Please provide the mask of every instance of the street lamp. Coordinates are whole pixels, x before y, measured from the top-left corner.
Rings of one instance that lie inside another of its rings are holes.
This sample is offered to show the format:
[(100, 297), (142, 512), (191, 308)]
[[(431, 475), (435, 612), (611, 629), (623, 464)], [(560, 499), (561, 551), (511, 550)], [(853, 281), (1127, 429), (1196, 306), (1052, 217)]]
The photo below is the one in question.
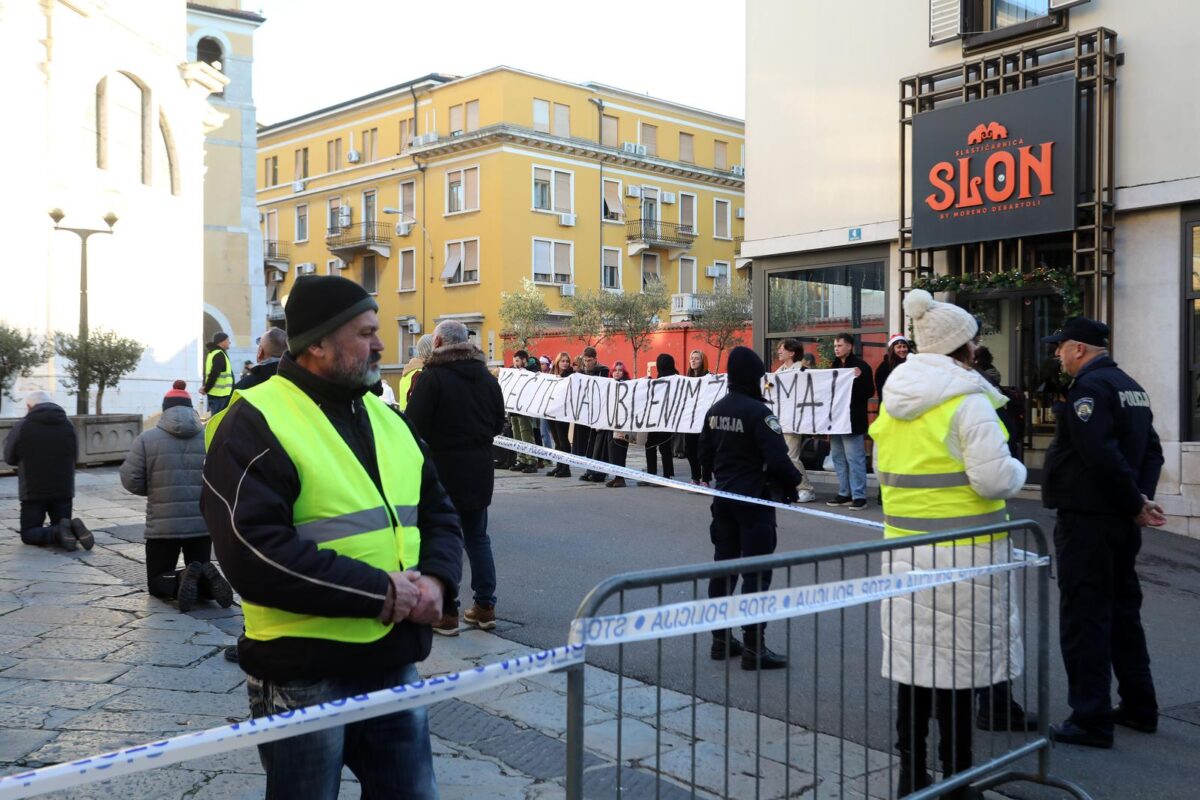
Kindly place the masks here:
[[(434, 252), (432, 236), (424, 225), (414, 217), (404, 213), (402, 210), (384, 206), (382, 213), (390, 215), (396, 215), (402, 223), (410, 223), (419, 227), (423, 234), (427, 246), (428, 258), (431, 262), (434, 257)], [(424, 325), (425, 319), (425, 306), (426, 288), (423, 284), (420, 291), (421, 301), (421, 324)], [(424, 284), (425, 267), (423, 262), (421, 278)]]
[(118, 219), (117, 215), (110, 211), (103, 218), (109, 229), (95, 229), (64, 227), (59, 224), (66, 215), (60, 208), (55, 208), (48, 212), (57, 230), (70, 232), (79, 236), (81, 241), (80, 282), (80, 303), (78, 335), (81, 359), (78, 364), (77, 415), (84, 416), (89, 412), (90, 365), (88, 353), (88, 309), (87, 246), (88, 238), (95, 234), (110, 234)]

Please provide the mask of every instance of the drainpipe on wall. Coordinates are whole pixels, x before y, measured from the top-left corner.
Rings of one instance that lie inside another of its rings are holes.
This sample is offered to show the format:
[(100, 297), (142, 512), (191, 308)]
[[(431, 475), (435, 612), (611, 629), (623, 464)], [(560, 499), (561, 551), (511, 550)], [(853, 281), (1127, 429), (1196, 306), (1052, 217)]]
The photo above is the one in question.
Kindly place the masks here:
[[(421, 214), (422, 224), (426, 233), (422, 245), (423, 249), (432, 247), (432, 237), (428, 233), (428, 229), (426, 213), (426, 167), (413, 155), (413, 161), (421, 175)], [(413, 102), (412, 115), (412, 135), (415, 140), (417, 136), (418, 102), (415, 87), (410, 84), (410, 94)], [(426, 331), (426, 298), (428, 290), (428, 286), (422, 288), (421, 295), (421, 321), (422, 331)], [(426, 265), (430, 265), (435, 255), (430, 249), (423, 261), (423, 272)], [(429, 283), (433, 283), (433, 268), (429, 266)]]
[[(604, 232), (604, 215), (603, 211), (604, 203), (604, 163), (602, 155), (599, 160), (599, 179), (601, 194), (600, 201), (601, 219), (598, 227), (599, 233), (599, 249), (598, 253), (601, 282), (601, 291), (604, 291), (603, 277), (604, 261), (604, 244), (603, 240)], [(597, 144), (603, 147), (602, 138), (604, 102), (598, 98), (589, 98), (589, 102), (596, 104), (598, 112)]]

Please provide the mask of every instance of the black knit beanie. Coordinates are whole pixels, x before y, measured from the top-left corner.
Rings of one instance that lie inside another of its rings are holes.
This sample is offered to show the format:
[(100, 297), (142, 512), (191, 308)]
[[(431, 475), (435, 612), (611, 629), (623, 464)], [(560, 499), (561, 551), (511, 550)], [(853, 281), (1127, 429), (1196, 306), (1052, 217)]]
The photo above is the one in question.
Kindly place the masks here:
[(760, 394), (761, 380), (766, 371), (763, 361), (755, 351), (747, 347), (737, 346), (731, 350), (727, 363), (727, 374), (729, 385), (752, 391), (756, 395)]
[(378, 311), (378, 305), (362, 286), (355, 282), (338, 276), (301, 276), (296, 281), (285, 305), (289, 352), (295, 356), (361, 313), (368, 310)]

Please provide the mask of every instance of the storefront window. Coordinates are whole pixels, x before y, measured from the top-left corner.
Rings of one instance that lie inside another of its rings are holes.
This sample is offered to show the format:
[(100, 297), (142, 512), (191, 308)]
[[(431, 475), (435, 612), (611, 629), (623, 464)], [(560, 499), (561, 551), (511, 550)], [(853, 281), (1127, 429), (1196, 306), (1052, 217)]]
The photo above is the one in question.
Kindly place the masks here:
[(1187, 334), (1186, 353), (1188, 374), (1187, 379), (1188, 406), (1183, 415), (1183, 424), (1186, 429), (1185, 438), (1189, 441), (1200, 439), (1200, 223), (1187, 223), (1186, 234), (1188, 251), (1185, 255), (1186, 263), (1190, 273), (1186, 282), (1186, 294), (1184, 314)]
[(859, 342), (858, 350), (869, 363), (876, 364), (882, 357), (888, 336), (886, 314), (885, 268), (883, 261), (801, 269), (772, 273), (767, 275), (767, 343), (772, 353), (778, 340), (791, 336), (815, 345), (810, 349), (822, 361), (831, 354), (833, 337), (842, 332), (854, 334)]

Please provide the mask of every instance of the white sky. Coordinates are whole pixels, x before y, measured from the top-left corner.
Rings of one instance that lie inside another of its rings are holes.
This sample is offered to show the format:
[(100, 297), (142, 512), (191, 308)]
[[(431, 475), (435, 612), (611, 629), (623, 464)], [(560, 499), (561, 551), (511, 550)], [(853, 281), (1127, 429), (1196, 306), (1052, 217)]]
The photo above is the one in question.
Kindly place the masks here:
[(268, 18), (255, 34), (254, 93), (260, 123), (269, 124), (434, 72), (466, 76), (500, 64), (577, 83), (594, 81), (743, 119), (745, 91), (745, 0), (489, 0), (249, 0), (242, 5)]

